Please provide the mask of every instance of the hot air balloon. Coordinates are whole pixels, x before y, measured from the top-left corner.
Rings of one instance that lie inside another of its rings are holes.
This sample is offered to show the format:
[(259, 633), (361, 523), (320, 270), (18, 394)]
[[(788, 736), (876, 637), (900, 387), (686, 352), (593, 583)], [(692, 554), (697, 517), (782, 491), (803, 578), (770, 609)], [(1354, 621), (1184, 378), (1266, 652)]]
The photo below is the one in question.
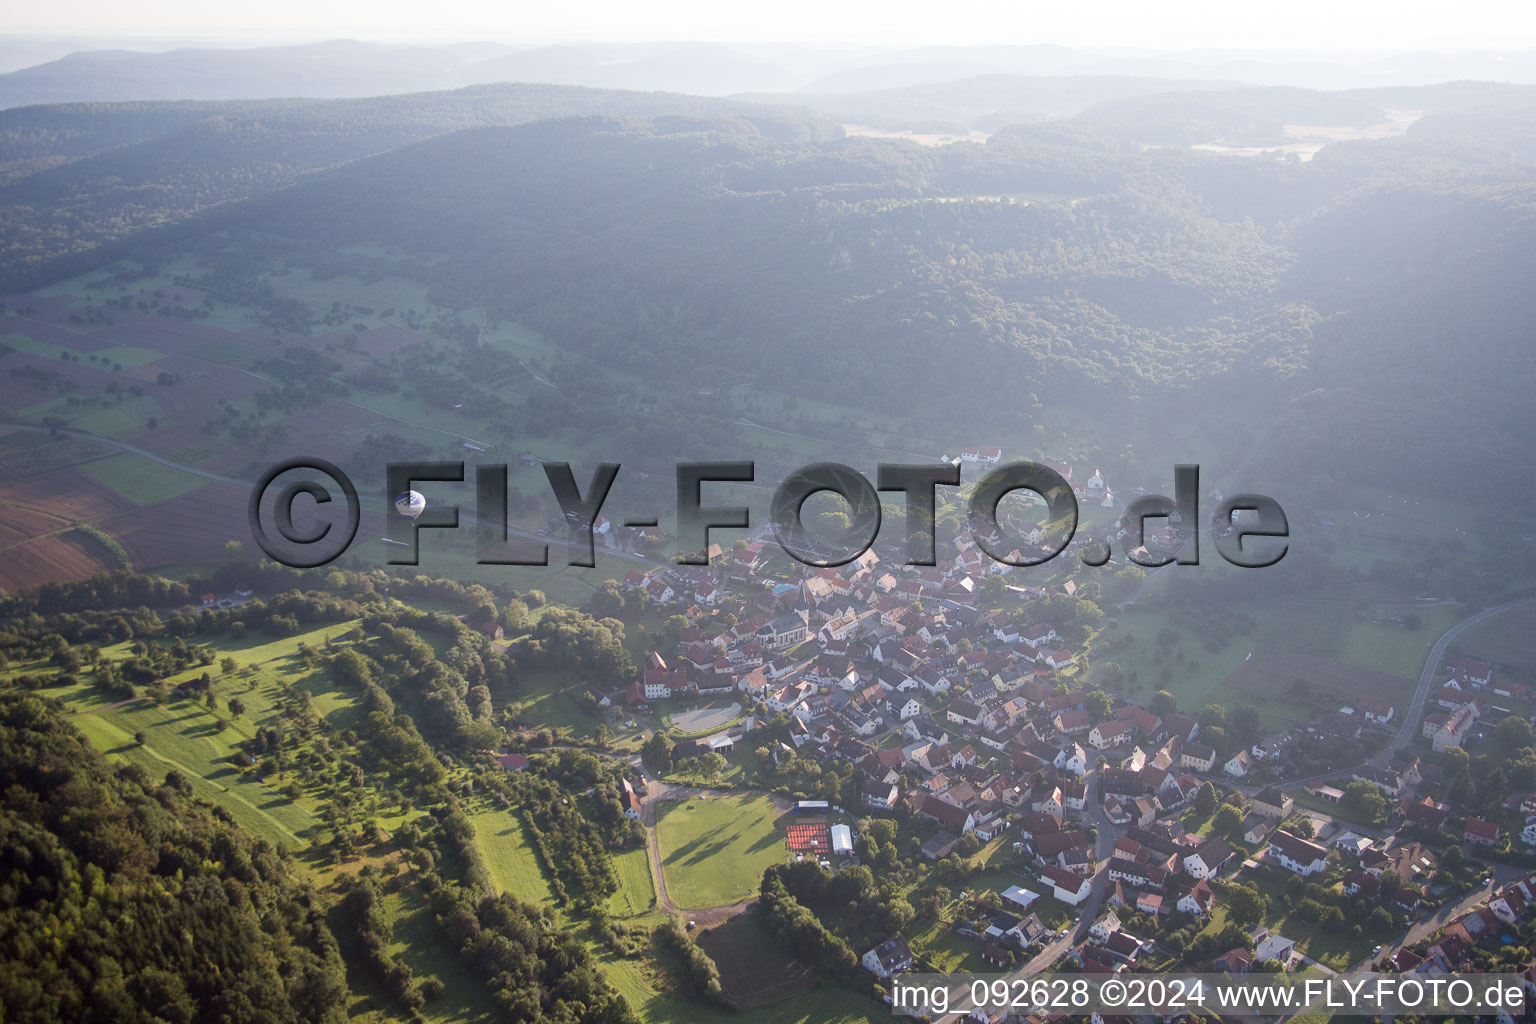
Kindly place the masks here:
[(426, 510), (426, 501), (422, 494), (414, 490), (410, 490), (401, 493), (396, 498), (394, 504), (396, 511), (409, 519), (414, 520)]

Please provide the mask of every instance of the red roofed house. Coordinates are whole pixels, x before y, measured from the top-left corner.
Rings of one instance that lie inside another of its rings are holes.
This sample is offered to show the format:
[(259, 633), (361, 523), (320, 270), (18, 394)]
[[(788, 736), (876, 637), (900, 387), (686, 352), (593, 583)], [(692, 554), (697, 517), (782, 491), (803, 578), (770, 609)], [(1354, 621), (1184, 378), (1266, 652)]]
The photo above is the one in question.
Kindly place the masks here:
[(1500, 830), (1496, 824), (1476, 817), (1468, 817), (1464, 829), (1464, 841), (1486, 846), (1495, 846), (1499, 842)]

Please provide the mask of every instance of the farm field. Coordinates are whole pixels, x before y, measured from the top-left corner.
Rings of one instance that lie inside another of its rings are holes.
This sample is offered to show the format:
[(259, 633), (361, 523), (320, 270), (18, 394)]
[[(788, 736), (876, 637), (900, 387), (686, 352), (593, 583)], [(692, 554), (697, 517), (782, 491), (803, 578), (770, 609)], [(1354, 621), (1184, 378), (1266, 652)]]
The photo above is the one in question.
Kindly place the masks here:
[[(1295, 601), (1257, 605), (1236, 604), (1208, 613), (1208, 619), (1162, 609), (1112, 612), (1099, 638), (1096, 664), (1090, 679), (1102, 679), (1099, 662), (1117, 662), (1138, 672), (1135, 681), (1107, 684), (1144, 699), (1163, 687), (1173, 693), (1183, 711), (1195, 712), (1208, 703), (1251, 704), (1259, 710), (1262, 727), (1271, 730), (1308, 717), (1308, 701), (1286, 697), (1293, 674), (1304, 667), (1317, 675), (1318, 690), (1332, 692), (1379, 691), (1396, 696), (1412, 685), (1434, 640), (1463, 614), (1456, 605), (1412, 607), (1423, 623), (1418, 631), (1360, 621), (1342, 601)], [(1273, 667), (1266, 672), (1288, 672), (1281, 686), (1249, 686), (1261, 649), (1270, 650)], [(1230, 631), (1225, 644), (1213, 652), (1206, 643), (1212, 631), (1218, 629)], [(1236, 632), (1231, 623), (1241, 613), (1255, 620), (1251, 633)], [(1162, 652), (1159, 637), (1166, 635), (1172, 640)], [(1301, 659), (1288, 667), (1288, 656)]]
[(150, 505), (170, 500), (206, 484), (205, 478), (167, 466), (128, 452), (123, 452), (103, 459), (99, 459), (85, 464), (84, 472), (138, 505)]
[(727, 996), (739, 1006), (749, 1009), (778, 1002), (803, 991), (815, 983), (814, 975), (806, 966), (791, 958), (775, 943), (752, 914), (739, 914), (711, 929), (697, 941), (716, 962)]
[(682, 908), (708, 908), (736, 902), (754, 895), (764, 869), (787, 858), (787, 850), (779, 827), (781, 814), (769, 797), (731, 796), (666, 803), (659, 808), (657, 825), (667, 889), (673, 903)]
[(1474, 627), (1460, 637), (1456, 645), (1462, 653), (1483, 659), (1516, 672), (1529, 672), (1536, 667), (1536, 608), (1526, 607), (1505, 612)]
[(1302, 653), (1257, 645), (1251, 658), (1240, 664), (1226, 680), (1228, 686), (1253, 694), (1295, 693), (1299, 687), (1306, 693), (1327, 694), (1340, 701), (1351, 703), (1363, 697), (1373, 697), (1395, 702), (1413, 687), (1413, 680)]

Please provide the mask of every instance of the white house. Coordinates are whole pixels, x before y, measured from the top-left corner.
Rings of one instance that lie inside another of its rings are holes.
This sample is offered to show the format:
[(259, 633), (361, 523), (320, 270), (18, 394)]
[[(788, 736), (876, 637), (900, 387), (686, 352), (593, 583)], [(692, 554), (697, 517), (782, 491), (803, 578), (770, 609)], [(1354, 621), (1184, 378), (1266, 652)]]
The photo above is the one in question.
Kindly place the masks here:
[(1101, 944), (1107, 941), (1110, 936), (1121, 929), (1122, 923), (1112, 909), (1103, 913), (1095, 923), (1090, 927), (1089, 936), (1094, 942)]
[(1283, 830), (1277, 830), (1270, 838), (1268, 856), (1271, 862), (1300, 875), (1307, 876), (1321, 872), (1326, 869), (1327, 849)]
[(899, 972), (910, 969), (913, 964), (913, 956), (905, 938), (899, 933), (890, 939), (866, 952), (861, 958), (861, 964), (879, 978), (886, 979)]
[(1087, 899), (1091, 891), (1090, 880), (1073, 872), (1051, 866), (1045, 866), (1040, 869), (1041, 879), (1053, 885), (1053, 894), (1056, 899), (1071, 906), (1077, 906)]
[(1090, 730), (1088, 738), (1090, 744), (1097, 750), (1103, 750), (1120, 745), (1133, 736), (1135, 727), (1129, 720), (1112, 720), (1097, 724)]
[(1214, 906), (1215, 900), (1214, 893), (1208, 883), (1202, 880), (1181, 895), (1176, 905), (1178, 911), (1203, 918), (1209, 914)]
[(1256, 963), (1273, 959), (1288, 967), (1294, 951), (1295, 942), (1277, 934), (1263, 932), (1257, 939), (1254, 957)]
[(1185, 872), (1198, 880), (1205, 880), (1213, 877), (1232, 855), (1230, 847), (1221, 839), (1213, 838), (1203, 843), (1192, 853), (1185, 856), (1183, 862)]
[(1002, 449), (996, 446), (979, 445), (963, 448), (960, 453), (960, 461), (968, 463), (990, 465), (995, 464), (1001, 459)]
[(1253, 759), (1248, 750), (1240, 750), (1227, 761), (1223, 769), (1226, 774), (1234, 778), (1241, 778), (1247, 775), (1253, 766)]

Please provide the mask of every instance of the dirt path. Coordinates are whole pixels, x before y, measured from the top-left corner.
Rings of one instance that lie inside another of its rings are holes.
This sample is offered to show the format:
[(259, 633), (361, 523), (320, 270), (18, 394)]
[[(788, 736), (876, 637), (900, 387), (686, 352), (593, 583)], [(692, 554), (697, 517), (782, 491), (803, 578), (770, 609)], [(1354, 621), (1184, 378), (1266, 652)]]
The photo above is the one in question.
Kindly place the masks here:
[(658, 811), (659, 804), (684, 802), (701, 796), (767, 796), (781, 812), (790, 810), (794, 804), (784, 798), (761, 790), (724, 790), (673, 784), (656, 778), (647, 781), (647, 793), (643, 803), (641, 820), (647, 831), (647, 852), (658, 910), (664, 913), (681, 915), (701, 929), (711, 928), (745, 911), (755, 903), (757, 896), (750, 896), (733, 903), (704, 908), (681, 909), (671, 901), (666, 885), (659, 842)]

